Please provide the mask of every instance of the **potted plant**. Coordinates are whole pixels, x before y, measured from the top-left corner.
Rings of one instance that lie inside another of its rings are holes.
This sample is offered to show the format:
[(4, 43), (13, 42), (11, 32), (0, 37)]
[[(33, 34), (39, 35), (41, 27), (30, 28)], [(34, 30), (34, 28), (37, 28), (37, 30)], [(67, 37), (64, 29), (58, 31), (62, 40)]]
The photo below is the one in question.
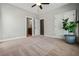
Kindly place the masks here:
[(66, 42), (71, 43), (75, 43), (76, 41), (76, 37), (75, 33), (76, 27), (77, 25), (75, 21), (69, 21), (71, 22), (67, 21), (70, 19), (68, 17), (67, 19), (63, 19), (63, 29), (66, 31), (64, 35), (65, 36)]

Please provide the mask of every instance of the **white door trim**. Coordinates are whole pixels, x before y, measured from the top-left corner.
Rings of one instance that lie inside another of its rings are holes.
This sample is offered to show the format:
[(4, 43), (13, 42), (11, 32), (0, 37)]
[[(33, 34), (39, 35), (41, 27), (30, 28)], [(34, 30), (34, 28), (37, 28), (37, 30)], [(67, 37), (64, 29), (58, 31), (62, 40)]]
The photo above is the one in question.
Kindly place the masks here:
[(25, 19), (25, 35), (27, 38), (27, 18), (32, 18), (32, 36), (35, 36), (35, 21), (33, 17), (26, 16)]

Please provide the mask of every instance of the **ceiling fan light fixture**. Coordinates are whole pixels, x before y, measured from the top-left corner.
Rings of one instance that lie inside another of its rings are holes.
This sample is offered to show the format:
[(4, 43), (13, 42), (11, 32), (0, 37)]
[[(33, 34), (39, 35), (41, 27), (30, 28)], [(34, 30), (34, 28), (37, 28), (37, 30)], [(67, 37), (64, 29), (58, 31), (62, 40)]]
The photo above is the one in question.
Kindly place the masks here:
[(42, 3), (38, 3), (36, 4), (40, 6), (41, 4)]
[(31, 6), (33, 7), (37, 6), (35, 5), (39, 6), (40, 9), (43, 9), (43, 6), (41, 5), (47, 5), (51, 3), (37, 3)]

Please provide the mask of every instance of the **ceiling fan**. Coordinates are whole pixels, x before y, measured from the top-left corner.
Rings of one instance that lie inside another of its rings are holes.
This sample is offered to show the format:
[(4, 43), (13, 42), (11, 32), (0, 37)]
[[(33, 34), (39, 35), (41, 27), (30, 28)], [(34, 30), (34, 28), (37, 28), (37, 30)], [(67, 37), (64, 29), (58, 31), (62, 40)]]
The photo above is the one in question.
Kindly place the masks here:
[(37, 3), (31, 6), (33, 7), (37, 6), (35, 5), (39, 6), (40, 9), (43, 9), (42, 5), (49, 5), (51, 3)]

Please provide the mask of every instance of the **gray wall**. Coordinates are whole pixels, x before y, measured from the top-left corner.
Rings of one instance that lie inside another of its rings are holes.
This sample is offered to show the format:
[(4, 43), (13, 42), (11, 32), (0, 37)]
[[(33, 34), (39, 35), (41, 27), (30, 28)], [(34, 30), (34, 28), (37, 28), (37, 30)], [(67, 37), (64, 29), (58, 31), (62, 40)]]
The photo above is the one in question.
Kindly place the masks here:
[[(56, 25), (55, 25), (55, 15), (57, 15), (57, 14), (62, 14), (62, 13), (68, 12), (68, 11), (71, 11), (71, 10), (77, 10), (78, 15), (79, 14), (79, 11), (78, 10), (79, 10), (79, 4), (68, 4), (61, 7), (54, 9), (46, 13), (43, 14), (41, 14), (41, 16), (40, 17), (45, 20), (45, 23), (44, 24), (45, 26), (44, 27), (45, 27), (45, 30), (44, 31), (45, 31), (45, 34), (46, 36), (56, 37), (57, 38), (56, 34), (62, 33), (61, 32), (56, 33), (55, 28), (56, 28)], [(63, 38), (61, 36), (60, 37), (58, 36), (58, 38)], [(59, 27), (62, 27), (59, 25)], [(77, 34), (78, 34), (78, 31), (77, 31)], [(60, 16), (61, 16), (61, 15)], [(62, 30), (62, 29), (61, 29)], [(63, 31), (62, 31), (63, 32)]]
[[(26, 31), (25, 24), (26, 26), (25, 21), (25, 16), (29, 16), (34, 18), (32, 19), (35, 19), (35, 35), (40, 35), (40, 31), (39, 33), (40, 29), (40, 25), (39, 22), (40, 24), (39, 17), (38, 15), (35, 15), (29, 12), (24, 10), (8, 4), (2, 4), (1, 8), (0, 9), (1, 13), (0, 11), (0, 35), (1, 37), (0, 38), (3, 37), (3, 39), (11, 38), (25, 36)], [(55, 37), (55, 26), (56, 28), (55, 23), (55, 15), (70, 11), (70, 10), (74, 10), (77, 9), (77, 13), (79, 16), (79, 4), (68, 4), (59, 8), (54, 9), (46, 13), (40, 14), (40, 19), (44, 19), (44, 26), (45, 24), (44, 29), (45, 33), (44, 34), (48, 36)], [(2, 28), (2, 32), (1, 30)], [(79, 20), (79, 17), (78, 18)]]
[(0, 12), (1, 16), (1, 18), (2, 22), (1, 20), (2, 25), (1, 24), (0, 29), (2, 27), (2, 38), (5, 39), (12, 38), (25, 36), (26, 30), (25, 24), (26, 26), (25, 22), (26, 16), (31, 17), (35, 18), (33, 19), (38, 19), (37, 16), (29, 12), (24, 10), (8, 4), (1, 4), (1, 14)]
[(0, 40), (2, 37), (2, 31), (1, 28), (2, 30), (1, 25), (1, 3), (0, 5)]

